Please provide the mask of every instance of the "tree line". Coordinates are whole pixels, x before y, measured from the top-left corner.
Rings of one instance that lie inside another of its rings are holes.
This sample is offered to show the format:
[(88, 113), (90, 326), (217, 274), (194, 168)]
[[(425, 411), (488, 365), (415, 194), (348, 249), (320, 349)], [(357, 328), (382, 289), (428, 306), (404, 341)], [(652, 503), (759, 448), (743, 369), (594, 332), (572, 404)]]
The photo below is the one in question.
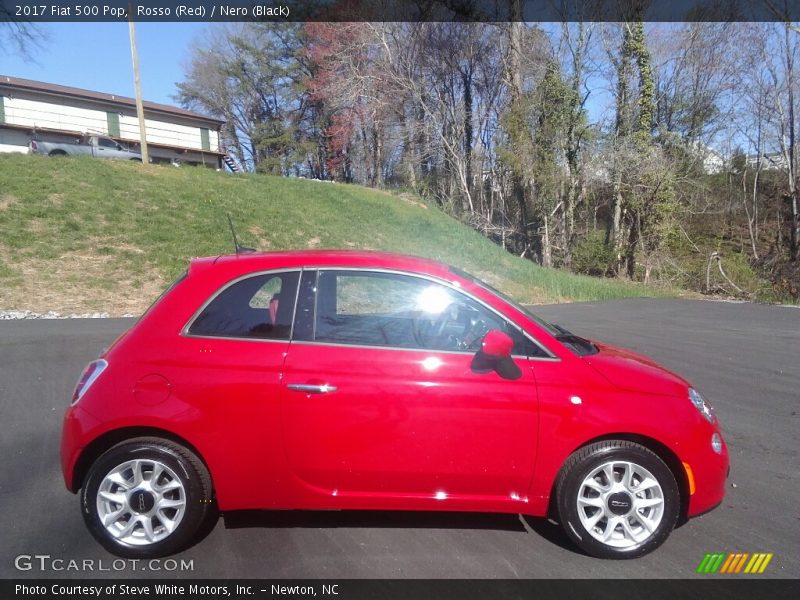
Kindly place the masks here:
[(177, 99), (184, 105), (225, 119), (222, 137), (228, 153), (249, 170), (278, 175), (297, 176), (403, 189), (426, 197), (510, 251), (546, 266), (650, 282), (656, 281), (752, 297), (800, 297), (800, 214), (798, 210), (796, 115), (800, 34), (792, 23), (644, 23), (634, 11), (625, 23), (528, 24), (519, 20), (503, 23), (244, 23), (216, 28), (194, 44)]

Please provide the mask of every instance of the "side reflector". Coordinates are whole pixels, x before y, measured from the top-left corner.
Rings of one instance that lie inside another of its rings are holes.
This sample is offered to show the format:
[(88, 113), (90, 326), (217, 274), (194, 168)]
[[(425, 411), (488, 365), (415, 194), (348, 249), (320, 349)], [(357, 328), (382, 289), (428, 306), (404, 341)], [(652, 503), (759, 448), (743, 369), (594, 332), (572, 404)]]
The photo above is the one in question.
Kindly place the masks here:
[(695, 480), (693, 474), (693, 472), (689, 464), (684, 461), (682, 464), (685, 470), (687, 476), (689, 487), (689, 492), (690, 496), (695, 494), (696, 489), (695, 484)]

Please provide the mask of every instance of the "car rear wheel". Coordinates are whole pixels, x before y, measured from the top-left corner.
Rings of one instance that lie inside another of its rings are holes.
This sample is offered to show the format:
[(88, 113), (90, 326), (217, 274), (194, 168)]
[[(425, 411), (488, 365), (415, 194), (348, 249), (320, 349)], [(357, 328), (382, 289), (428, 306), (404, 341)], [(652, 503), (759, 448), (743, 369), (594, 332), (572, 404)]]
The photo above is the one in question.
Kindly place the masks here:
[(99, 457), (88, 472), (80, 497), (83, 516), (90, 531), (105, 548), (116, 555), (134, 558), (147, 558), (168, 555), (181, 549), (192, 541), (212, 508), (211, 482), (207, 469), (195, 455), (182, 446), (166, 440), (154, 438), (138, 438), (116, 445)]
[(556, 489), (559, 517), (564, 529), (573, 542), (590, 555), (603, 558), (622, 559), (639, 557), (652, 551), (664, 542), (674, 527), (679, 513), (680, 495), (676, 481), (670, 469), (655, 453), (636, 443), (620, 440), (610, 440), (589, 445), (574, 453), (564, 465)]

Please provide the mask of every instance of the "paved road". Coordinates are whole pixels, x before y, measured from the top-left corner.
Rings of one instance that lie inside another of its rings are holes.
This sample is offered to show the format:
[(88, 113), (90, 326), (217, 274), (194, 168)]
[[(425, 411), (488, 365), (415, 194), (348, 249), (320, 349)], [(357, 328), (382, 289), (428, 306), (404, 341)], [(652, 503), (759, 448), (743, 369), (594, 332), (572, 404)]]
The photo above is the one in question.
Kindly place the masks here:
[[(731, 486), (722, 507), (679, 528), (659, 551), (636, 561), (600, 561), (579, 554), (566, 543), (558, 528), (544, 520), (504, 515), (405, 513), (244, 513), (221, 518), (205, 539), (176, 558), (193, 561), (194, 570), (183, 575), (199, 577), (327, 578), (402, 577), (426, 578), (645, 577), (691, 577), (706, 551), (775, 552), (766, 576), (800, 578), (800, 477), (797, 472), (800, 423), (800, 309), (725, 303), (669, 300), (628, 300), (624, 301), (538, 307), (536, 312), (585, 336), (627, 346), (648, 354), (687, 377), (713, 402), (722, 421), (732, 456)], [(88, 534), (79, 515), (77, 498), (63, 490), (57, 458), (61, 417), (80, 369), (133, 321), (115, 320), (4, 321), (0, 323), (0, 577), (92, 576), (87, 572), (16, 571), (13, 558), (21, 554), (46, 554), (54, 558), (102, 561), (108, 569), (114, 560)], [(117, 577), (159, 576), (126, 567)]]

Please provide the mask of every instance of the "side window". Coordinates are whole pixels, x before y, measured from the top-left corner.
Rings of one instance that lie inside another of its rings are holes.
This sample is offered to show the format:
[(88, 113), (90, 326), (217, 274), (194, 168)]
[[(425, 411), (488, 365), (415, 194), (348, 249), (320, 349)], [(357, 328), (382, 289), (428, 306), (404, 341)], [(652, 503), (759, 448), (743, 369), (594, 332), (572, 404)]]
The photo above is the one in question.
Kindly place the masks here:
[(391, 347), (473, 352), (478, 350), (483, 337), (491, 328), (507, 332), (515, 341), (514, 354), (535, 356), (544, 354), (539, 347), (528, 340), (519, 330), (504, 319), (467, 296), (440, 284), (412, 276), (374, 272), (321, 271), (319, 275), (314, 340), (322, 342)]
[(246, 278), (231, 285), (218, 294), (192, 323), (188, 331), (190, 335), (222, 337), (289, 340), (299, 273), (291, 272), (265, 274)]
[(115, 149), (117, 146), (116, 142), (107, 138), (98, 138), (98, 145), (103, 147)]

